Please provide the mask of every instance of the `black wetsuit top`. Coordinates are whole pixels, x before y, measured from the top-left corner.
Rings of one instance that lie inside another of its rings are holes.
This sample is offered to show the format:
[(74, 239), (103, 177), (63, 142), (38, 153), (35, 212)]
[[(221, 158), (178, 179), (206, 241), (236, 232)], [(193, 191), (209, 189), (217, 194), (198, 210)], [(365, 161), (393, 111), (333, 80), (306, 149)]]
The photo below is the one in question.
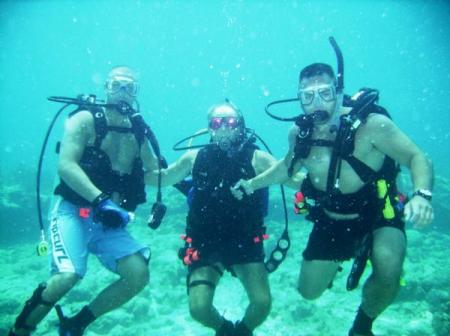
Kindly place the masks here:
[(209, 145), (199, 151), (195, 161), (192, 174), (193, 180), (193, 196), (191, 205), (188, 215), (188, 223), (187, 230), (189, 236), (201, 237), (209, 239), (218, 236), (225, 237), (239, 235), (252, 235), (259, 233), (263, 225), (264, 199), (264, 190), (259, 190), (239, 201), (231, 194), (230, 189), (239, 179), (249, 179), (255, 176), (255, 172), (252, 163), (255, 146), (250, 144), (246, 146), (239, 152), (232, 157), (228, 157), (226, 152), (222, 151), (217, 145)]
[[(106, 124), (106, 119), (103, 112), (97, 111), (90, 111), (94, 117), (94, 124), (96, 132), (96, 139), (94, 145), (86, 147), (80, 160), (79, 164), (94, 185), (103, 192), (109, 194), (116, 192), (120, 194), (123, 199), (120, 206), (129, 211), (134, 211), (138, 205), (146, 201), (143, 164), (141, 159), (137, 157), (134, 161), (131, 174), (122, 174), (113, 170), (108, 156), (100, 147), (103, 140), (109, 130), (121, 132), (133, 132), (138, 142), (140, 147), (143, 142), (144, 137), (133, 128), (127, 129), (111, 127)], [(62, 180), (55, 189), (54, 194), (60, 195), (66, 200), (79, 206), (90, 206), (89, 202), (74, 191)]]

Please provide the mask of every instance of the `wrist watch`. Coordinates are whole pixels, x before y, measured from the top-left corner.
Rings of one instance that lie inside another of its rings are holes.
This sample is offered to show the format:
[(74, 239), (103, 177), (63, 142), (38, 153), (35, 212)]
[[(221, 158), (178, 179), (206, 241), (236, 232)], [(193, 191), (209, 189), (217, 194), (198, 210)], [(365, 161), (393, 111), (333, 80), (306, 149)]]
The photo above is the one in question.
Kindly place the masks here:
[(432, 199), (432, 192), (430, 190), (426, 189), (417, 189), (413, 194), (413, 196), (419, 196), (426, 199), (426, 200), (431, 201)]

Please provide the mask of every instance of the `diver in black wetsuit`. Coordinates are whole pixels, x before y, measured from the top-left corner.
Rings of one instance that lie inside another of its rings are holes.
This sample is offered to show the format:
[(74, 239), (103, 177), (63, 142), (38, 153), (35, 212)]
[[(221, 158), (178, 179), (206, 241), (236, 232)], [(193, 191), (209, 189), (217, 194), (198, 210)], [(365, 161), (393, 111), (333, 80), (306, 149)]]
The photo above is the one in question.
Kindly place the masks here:
[[(332, 68), (328, 64), (316, 63), (304, 68), (300, 74), (298, 96), (304, 115), (298, 119), (289, 134), (289, 151), (283, 160), (262, 174), (247, 180), (242, 180), (233, 188), (235, 197), (245, 200), (245, 195), (251, 195), (258, 189), (286, 180), (291, 174), (303, 169), (309, 173), (301, 188), (306, 197), (315, 201), (310, 210), (308, 217), (314, 224), (307, 246), (303, 253), (304, 258), (299, 276), (298, 289), (303, 297), (310, 300), (318, 298), (330, 284), (343, 261), (354, 257), (360, 243), (367, 234), (371, 235), (370, 259), (372, 263), (372, 273), (364, 285), (362, 302), (349, 335), (372, 335), (372, 323), (393, 300), (397, 293), (405, 255), (406, 243), (403, 220), (395, 207), (395, 162), (408, 167), (411, 172), (414, 189), (413, 196), (404, 207), (405, 220), (413, 222), (416, 227), (426, 227), (434, 217), (431, 203), (432, 167), (422, 151), (397, 127), (379, 105), (371, 104), (364, 109), (365, 117), (349, 126), (345, 134), (343, 126), (352, 114), (352, 107), (343, 104), (343, 85), (339, 85)], [(344, 150), (341, 142), (351, 137), (351, 147)]]
[[(267, 206), (267, 190), (260, 190), (242, 202), (237, 201), (229, 190), (240, 178), (251, 178), (266, 170), (276, 162), (272, 155), (258, 149), (247, 137), (244, 119), (240, 110), (228, 101), (211, 107), (208, 113), (208, 129), (212, 142), (199, 150), (189, 150), (166, 169), (162, 171), (162, 184), (166, 186), (175, 184), (191, 174), (192, 186), (189, 196), (190, 209), (187, 218), (185, 245), (180, 251), (180, 257), (188, 268), (187, 283), (191, 316), (205, 326), (215, 330), (218, 336), (237, 336), (252, 335), (253, 330), (264, 322), (270, 311), (271, 305), (271, 297), (267, 271), (264, 264), (264, 253), (263, 242), (266, 238), (264, 222), (264, 210)], [(213, 305), (215, 289), (225, 269), (240, 280), (246, 291), (249, 298), (249, 305), (243, 318), (234, 324), (223, 318)], [(156, 170), (154, 174), (146, 174), (146, 184), (156, 184)], [(298, 185), (293, 182), (290, 186)]]

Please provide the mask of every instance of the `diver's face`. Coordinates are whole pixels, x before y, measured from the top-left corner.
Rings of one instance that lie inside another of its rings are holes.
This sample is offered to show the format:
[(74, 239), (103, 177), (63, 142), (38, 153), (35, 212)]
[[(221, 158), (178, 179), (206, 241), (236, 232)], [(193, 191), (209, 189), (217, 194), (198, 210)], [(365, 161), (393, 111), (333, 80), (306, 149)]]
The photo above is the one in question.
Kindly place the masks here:
[(215, 108), (210, 114), (208, 118), (208, 129), (210, 133), (211, 137), (213, 143), (217, 143), (221, 149), (226, 150), (230, 148), (241, 136), (243, 131), (242, 128), (241, 120), (238, 113), (230, 106), (226, 105), (222, 105)]
[(333, 78), (326, 74), (323, 74), (303, 79), (299, 84), (298, 97), (302, 108), (305, 114), (314, 116), (314, 122), (317, 124), (326, 124), (332, 117), (336, 109), (337, 100), (335, 83)]
[(138, 83), (135, 78), (127, 74), (116, 73), (109, 76), (105, 84), (105, 90), (107, 95), (107, 99), (108, 103), (114, 104), (123, 101), (131, 105), (136, 98), (138, 90)]

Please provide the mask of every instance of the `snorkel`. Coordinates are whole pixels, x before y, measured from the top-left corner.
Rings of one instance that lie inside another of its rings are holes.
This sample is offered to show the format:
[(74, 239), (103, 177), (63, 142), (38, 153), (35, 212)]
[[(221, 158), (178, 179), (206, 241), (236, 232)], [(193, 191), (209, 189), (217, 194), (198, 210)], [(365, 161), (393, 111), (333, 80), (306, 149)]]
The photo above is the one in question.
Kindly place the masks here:
[(337, 61), (337, 67), (338, 69), (336, 77), (337, 82), (336, 87), (336, 94), (337, 98), (336, 101), (336, 105), (333, 118), (339, 122), (339, 115), (338, 110), (342, 107), (343, 103), (344, 95), (344, 61), (342, 52), (333, 36), (329, 36), (329, 41), (335, 53)]
[[(271, 108), (277, 105), (296, 102), (300, 102), (299, 96), (298, 98), (293, 98), (278, 100), (272, 102), (266, 105), (265, 110), (266, 114), (272, 118), (280, 121), (295, 122), (300, 129), (306, 125), (312, 125), (315, 123), (319, 123), (328, 117), (328, 113), (325, 111), (318, 111), (307, 115), (303, 113), (293, 117), (281, 117), (271, 112)], [(338, 71), (336, 77), (336, 104), (334, 114), (330, 117), (336, 118), (337, 112), (342, 105), (343, 100), (344, 78), (344, 65), (343, 56), (341, 51), (334, 38), (329, 36), (329, 41), (336, 55)]]

